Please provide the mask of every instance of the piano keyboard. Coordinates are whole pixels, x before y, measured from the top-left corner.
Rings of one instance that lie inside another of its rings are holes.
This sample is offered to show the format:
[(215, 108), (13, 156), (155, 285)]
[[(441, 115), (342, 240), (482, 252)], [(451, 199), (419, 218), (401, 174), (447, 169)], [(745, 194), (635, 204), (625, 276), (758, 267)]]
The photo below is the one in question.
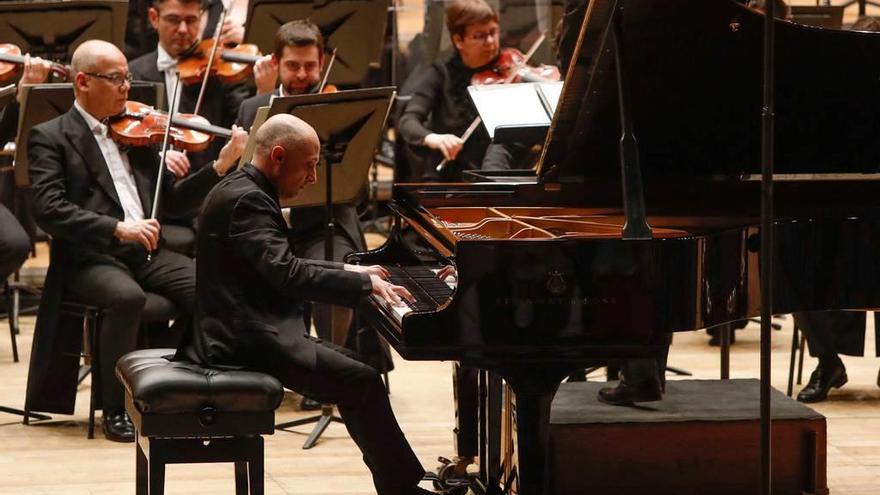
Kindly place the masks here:
[(390, 283), (407, 288), (417, 301), (411, 302), (404, 300), (403, 304), (390, 306), (383, 299), (376, 295), (372, 296), (382, 307), (386, 307), (393, 315), (398, 323), (402, 322), (403, 316), (413, 311), (432, 311), (451, 298), (457, 282), (452, 275), (441, 281), (437, 276), (439, 268), (433, 269), (420, 265), (411, 266), (384, 266), (390, 271)]

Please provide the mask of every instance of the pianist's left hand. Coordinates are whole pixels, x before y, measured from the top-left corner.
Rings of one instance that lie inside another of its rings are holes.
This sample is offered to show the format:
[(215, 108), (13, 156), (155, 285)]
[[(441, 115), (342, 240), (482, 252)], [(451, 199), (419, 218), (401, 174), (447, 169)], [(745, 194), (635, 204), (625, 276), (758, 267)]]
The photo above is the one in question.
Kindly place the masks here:
[(390, 274), (387, 269), (379, 265), (372, 265), (368, 266), (345, 264), (343, 268), (347, 271), (351, 271), (361, 273), (365, 273), (369, 275), (375, 275), (379, 277), (384, 280), (388, 280), (390, 278)]

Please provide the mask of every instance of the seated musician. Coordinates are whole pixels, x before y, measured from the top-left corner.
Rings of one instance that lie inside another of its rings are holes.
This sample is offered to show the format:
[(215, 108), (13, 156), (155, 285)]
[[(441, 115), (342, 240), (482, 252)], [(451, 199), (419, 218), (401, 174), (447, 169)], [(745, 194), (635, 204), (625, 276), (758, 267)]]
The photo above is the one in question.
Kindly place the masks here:
[[(24, 263), (31, 249), (31, 241), (28, 235), (13, 213), (4, 205), (0, 203), (0, 285), (4, 281)], [(14, 99), (0, 111), (0, 148), (7, 143), (15, 140), (17, 133), (19, 113), (19, 103), (18, 99)], [(19, 82), (19, 88), (25, 84), (37, 84), (45, 82), (49, 74), (49, 63), (39, 58), (27, 56), (25, 60)]]
[[(275, 35), (274, 52), (270, 57), (259, 62), (255, 68), (256, 74), (269, 74), (269, 78), (257, 76), (259, 94), (243, 101), (238, 111), (237, 124), (250, 132), (258, 108), (269, 105), (274, 96), (289, 96), (314, 93), (318, 91), (324, 67), (324, 40), (318, 27), (308, 20), (294, 20), (281, 25)], [(324, 259), (326, 219), (326, 212), (323, 206), (292, 209), (290, 214), (295, 251), (297, 256), (308, 259)], [(355, 206), (350, 204), (334, 205), (334, 215), (337, 227), (333, 240), (333, 250), (335, 261), (342, 261), (349, 253), (366, 250), (366, 245)], [(330, 323), (330, 305), (316, 304), (312, 307), (317, 336), (324, 340), (339, 343), (350, 341), (349, 335), (353, 320), (353, 310), (343, 307), (332, 307), (332, 329)], [(393, 365), (385, 361), (384, 355), (375, 357), (383, 363), (378, 367), (387, 370)], [(304, 398), (303, 409), (314, 409), (320, 406)], [(261, 79), (269, 82), (259, 89)]]
[[(422, 74), (416, 73), (414, 82), (411, 86), (411, 100), (406, 104), (397, 126), (398, 135), (422, 157), (410, 156), (411, 180), (459, 180), (462, 171), (476, 169), (495, 170), (510, 169), (526, 152), (523, 146), (491, 144), (483, 125), (465, 142), (460, 137), (478, 114), (467, 93), (473, 74), (491, 66), (500, 53), (498, 14), (483, 0), (456, 0), (446, 8), (446, 21), (455, 50), (450, 56), (433, 64)], [(450, 161), (439, 176), (435, 169), (442, 159)]]
[(207, 196), (199, 218), (196, 322), (192, 345), (183, 346), (178, 353), (203, 365), (242, 367), (267, 373), (279, 379), (284, 386), (327, 403), (336, 403), (344, 421), (372, 473), (376, 491), (383, 495), (431, 493), (416, 486), (425, 473), (396, 422), (381, 377), (374, 369), (350, 357), (350, 352), (328, 343), (317, 342), (306, 334), (299, 302), (305, 300), (351, 305), (374, 293), (392, 304), (401, 304), (401, 297), (412, 298), (406, 289), (386, 282), (387, 270), (378, 266), (361, 267), (332, 262), (298, 259), (289, 240), (278, 200), (295, 197), (303, 188), (315, 182), (320, 145), (316, 132), (307, 124), (294, 116), (282, 114), (271, 117), (256, 132), (253, 162), (230, 174)]
[[(148, 13), (150, 22), (158, 34), (158, 43), (155, 50), (129, 62), (133, 79), (164, 83), (166, 99), (169, 108), (177, 76), (177, 62), (183, 54), (199, 41), (200, 25), (203, 8), (200, 0), (154, 0)], [(250, 95), (251, 91), (244, 83), (224, 84), (215, 78), (209, 78), (198, 114), (214, 125), (226, 128), (233, 126), (236, 113), (241, 101)], [(167, 160), (169, 169), (179, 177), (183, 177), (192, 170), (196, 171), (215, 159), (224, 143), (216, 138), (206, 151), (195, 153), (170, 152)], [(179, 219), (175, 218), (168, 224), (165, 232), (170, 248), (191, 256), (194, 237), (191, 217)], [(176, 108), (178, 113), (194, 113), (200, 91), (200, 84), (186, 85), (180, 84)]]
[[(124, 55), (114, 45), (93, 39), (78, 46), (70, 63), (76, 102), (67, 113), (32, 128), (28, 140), (29, 171), (33, 192), (33, 208), (37, 224), (52, 236), (51, 259), (38, 314), (28, 384), (27, 400), (32, 410), (72, 414), (76, 378), (59, 375), (65, 352), (79, 353), (78, 343), (59, 327), (61, 298), (78, 300), (103, 309), (99, 332), (100, 370), (104, 414), (103, 429), (108, 440), (134, 442), (134, 429), (124, 410), (124, 390), (113, 374), (117, 358), (136, 348), (145, 291), (162, 295), (174, 303), (180, 316), (174, 324), (184, 329), (195, 302), (195, 265), (191, 259), (163, 247), (159, 221), (149, 218), (160, 158), (155, 148), (120, 148), (108, 135), (107, 119), (122, 112), (130, 89), (130, 74)], [(235, 128), (232, 139), (221, 150), (218, 160), (180, 181), (164, 170), (161, 208), (183, 213), (198, 208), (203, 197), (236, 162), (244, 148), (248, 134)], [(71, 340), (73, 349), (63, 349)]]

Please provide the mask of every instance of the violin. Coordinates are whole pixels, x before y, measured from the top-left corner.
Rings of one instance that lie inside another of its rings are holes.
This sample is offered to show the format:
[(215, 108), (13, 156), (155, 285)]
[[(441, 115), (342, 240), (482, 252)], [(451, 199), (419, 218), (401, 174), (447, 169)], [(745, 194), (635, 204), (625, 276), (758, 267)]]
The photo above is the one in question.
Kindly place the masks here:
[[(21, 54), (21, 50), (17, 45), (6, 43), (0, 43), (0, 82), (5, 82), (15, 77), (18, 73), (20, 67), (24, 65), (25, 61), (25, 56)], [(70, 75), (70, 67), (65, 65), (51, 62), (50, 68), (50, 72), (66, 80)]]
[(528, 82), (560, 81), (560, 71), (556, 66), (542, 64), (536, 67), (527, 65), (528, 57), (516, 48), (503, 48), (490, 68), (472, 74), (471, 85), (481, 85)]
[[(231, 84), (239, 82), (248, 77), (253, 72), (253, 66), (262, 56), (256, 44), (240, 44), (232, 48), (223, 47), (215, 50), (215, 39), (206, 39), (196, 44), (181, 57), (177, 64), (181, 82), (186, 85), (201, 83), (205, 76), (217, 77), (225, 84)], [(213, 61), (209, 60), (213, 52), (214, 56)]]
[[(151, 106), (135, 101), (126, 101), (124, 113), (111, 118), (109, 124), (109, 136), (119, 144), (132, 147), (149, 146), (162, 143), (168, 122), (168, 116), (163, 112), (157, 110)], [(197, 152), (205, 150), (214, 137), (230, 138), (233, 134), (231, 130), (212, 125), (202, 116), (190, 114), (175, 114), (171, 120), (171, 125), (168, 135), (169, 143), (177, 149), (182, 151)]]

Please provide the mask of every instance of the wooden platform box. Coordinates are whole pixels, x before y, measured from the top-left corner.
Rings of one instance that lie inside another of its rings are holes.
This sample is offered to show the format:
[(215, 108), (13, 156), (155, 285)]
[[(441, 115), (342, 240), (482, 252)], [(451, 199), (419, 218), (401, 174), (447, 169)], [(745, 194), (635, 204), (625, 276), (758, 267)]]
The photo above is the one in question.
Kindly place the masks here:
[[(728, 495), (760, 494), (760, 469), (759, 382), (755, 380), (686, 380), (668, 382), (664, 400), (635, 407), (610, 406), (597, 402), (596, 393), (605, 383), (567, 383), (562, 385), (553, 403), (550, 428), (550, 476), (553, 495)], [(824, 416), (773, 389), (772, 400), (772, 466), (774, 495), (827, 494), (826, 467), (826, 422)]]

